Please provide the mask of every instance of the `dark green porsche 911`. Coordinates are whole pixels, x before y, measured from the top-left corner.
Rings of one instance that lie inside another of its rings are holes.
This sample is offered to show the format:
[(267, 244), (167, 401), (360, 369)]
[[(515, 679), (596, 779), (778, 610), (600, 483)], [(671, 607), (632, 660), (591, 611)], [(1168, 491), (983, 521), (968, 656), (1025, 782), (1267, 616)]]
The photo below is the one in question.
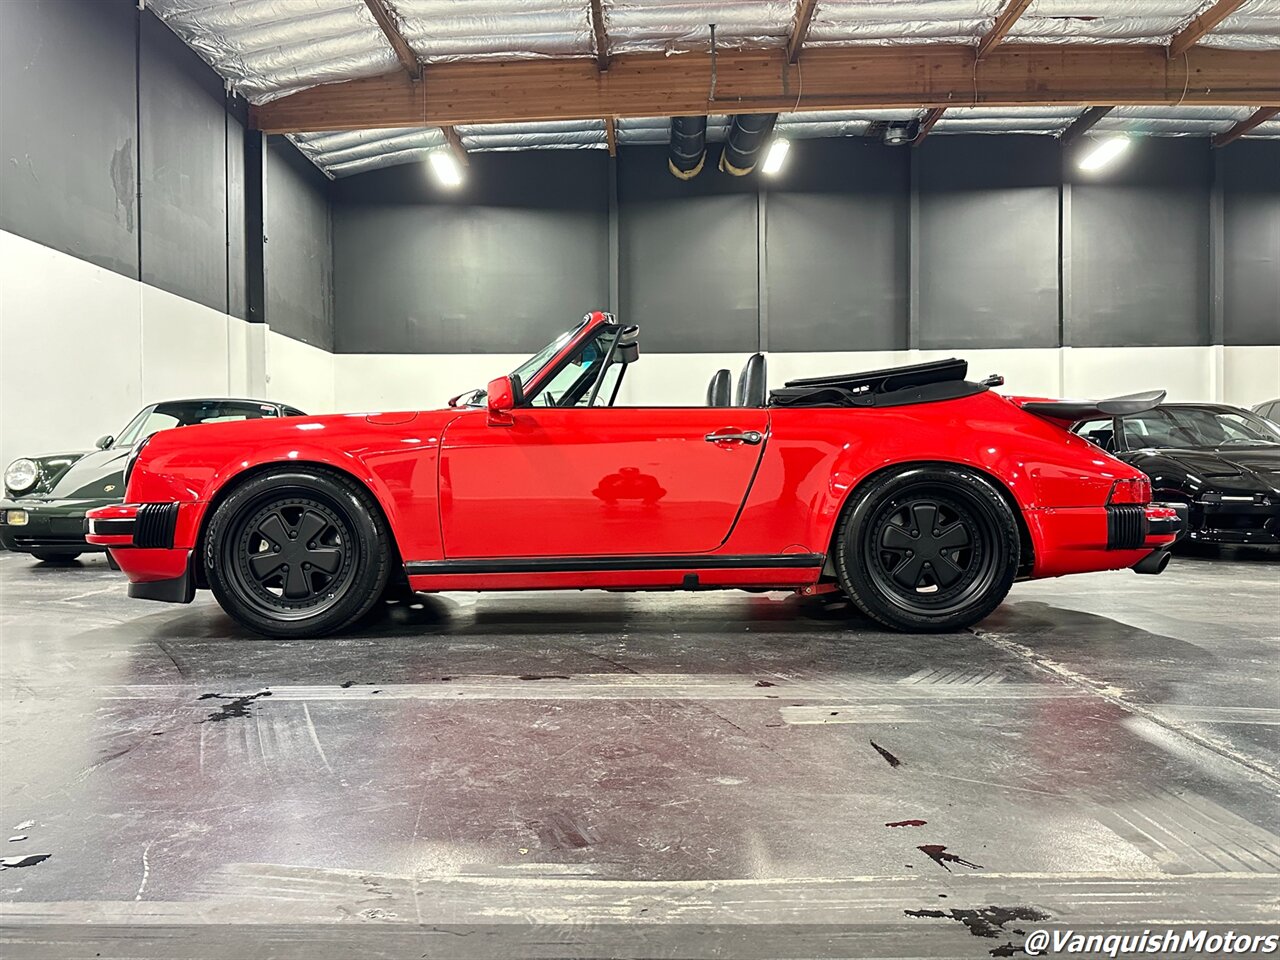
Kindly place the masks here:
[(70, 562), (84, 552), (104, 549), (85, 542), (85, 513), (91, 508), (122, 502), (124, 491), (123, 467), (133, 446), (157, 431), (200, 423), (304, 415), (300, 410), (284, 404), (254, 400), (215, 398), (167, 401), (144, 407), (118, 434), (100, 437), (95, 450), (16, 459), (4, 472), (5, 499), (0, 500), (0, 542), (10, 551), (29, 553), (39, 560), (52, 563)]

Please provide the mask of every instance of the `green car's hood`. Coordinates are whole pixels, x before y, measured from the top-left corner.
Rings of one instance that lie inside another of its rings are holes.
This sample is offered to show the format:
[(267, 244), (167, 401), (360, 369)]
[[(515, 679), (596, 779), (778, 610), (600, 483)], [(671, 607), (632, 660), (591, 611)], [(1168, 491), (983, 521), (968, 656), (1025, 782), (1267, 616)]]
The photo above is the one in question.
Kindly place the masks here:
[[(78, 454), (66, 454), (34, 458), (41, 466), (42, 473), (50, 482), (42, 483), (26, 497), (38, 499), (59, 500), (90, 499), (94, 500), (109, 499), (122, 500), (124, 492), (123, 472), (129, 448), (117, 448)], [(73, 457), (77, 458), (68, 467), (65, 462)]]

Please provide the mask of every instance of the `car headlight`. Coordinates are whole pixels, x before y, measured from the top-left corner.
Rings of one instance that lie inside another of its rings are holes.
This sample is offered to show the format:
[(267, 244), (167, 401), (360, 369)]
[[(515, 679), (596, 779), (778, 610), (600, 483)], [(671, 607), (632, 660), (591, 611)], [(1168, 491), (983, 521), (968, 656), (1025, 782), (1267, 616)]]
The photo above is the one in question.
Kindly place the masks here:
[(40, 476), (39, 466), (31, 459), (21, 458), (12, 462), (6, 469), (4, 476), (4, 484), (12, 493), (20, 494), (32, 489), (36, 484)]

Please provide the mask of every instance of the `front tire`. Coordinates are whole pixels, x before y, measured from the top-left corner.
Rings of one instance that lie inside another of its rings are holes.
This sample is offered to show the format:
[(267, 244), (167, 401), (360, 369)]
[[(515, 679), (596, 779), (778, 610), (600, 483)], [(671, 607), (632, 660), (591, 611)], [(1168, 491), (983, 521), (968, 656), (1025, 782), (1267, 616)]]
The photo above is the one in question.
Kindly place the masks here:
[(278, 637), (320, 636), (341, 630), (363, 617), (383, 593), (390, 573), (390, 536), (380, 512), (365, 487), (342, 475), (323, 470), (292, 469), (260, 475), (241, 484), (217, 508), (206, 532), (203, 561), (208, 583), (223, 610), (255, 632)]
[(1010, 504), (987, 478), (964, 468), (939, 465), (904, 468), (878, 476), (847, 506), (839, 524), (835, 547), (835, 564), (842, 589), (863, 612), (876, 621), (899, 630), (924, 633), (952, 631), (973, 625), (989, 615), (1003, 600), (1016, 577), (1020, 556), (1019, 528)]

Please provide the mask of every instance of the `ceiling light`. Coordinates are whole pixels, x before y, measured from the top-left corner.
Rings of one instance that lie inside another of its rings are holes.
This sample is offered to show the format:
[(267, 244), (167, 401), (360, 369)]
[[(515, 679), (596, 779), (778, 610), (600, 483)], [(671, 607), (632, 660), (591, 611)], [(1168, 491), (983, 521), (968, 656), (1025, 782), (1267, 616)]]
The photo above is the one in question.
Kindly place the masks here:
[(787, 139), (780, 137), (775, 137), (771, 142), (761, 168), (763, 173), (767, 175), (775, 175), (783, 165), (791, 145)]
[(441, 185), (450, 188), (459, 186), (462, 182), (462, 171), (458, 162), (448, 149), (436, 149), (429, 154), (429, 163), (433, 174)]
[(1128, 136), (1120, 135), (1100, 140), (1086, 153), (1080, 159), (1078, 165), (1082, 171), (1097, 171), (1111, 164), (1127, 150), (1131, 142)]

